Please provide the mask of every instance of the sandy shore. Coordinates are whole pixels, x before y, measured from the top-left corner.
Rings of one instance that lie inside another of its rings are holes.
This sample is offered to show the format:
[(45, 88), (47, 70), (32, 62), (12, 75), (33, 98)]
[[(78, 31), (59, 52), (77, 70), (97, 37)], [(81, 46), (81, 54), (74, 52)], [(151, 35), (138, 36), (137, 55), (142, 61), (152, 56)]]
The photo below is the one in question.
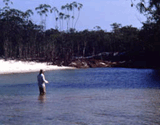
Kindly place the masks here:
[(44, 71), (52, 70), (56, 70), (71, 69), (75, 69), (72, 67), (59, 66), (53, 65), (47, 65), (47, 63), (43, 63), (31, 62), (18, 61), (12, 60), (8, 60), (6, 61), (2, 59), (0, 59), (0, 74), (4, 74), (19, 73), (35, 72), (36, 72), (40, 70), (41, 69), (45, 70)]

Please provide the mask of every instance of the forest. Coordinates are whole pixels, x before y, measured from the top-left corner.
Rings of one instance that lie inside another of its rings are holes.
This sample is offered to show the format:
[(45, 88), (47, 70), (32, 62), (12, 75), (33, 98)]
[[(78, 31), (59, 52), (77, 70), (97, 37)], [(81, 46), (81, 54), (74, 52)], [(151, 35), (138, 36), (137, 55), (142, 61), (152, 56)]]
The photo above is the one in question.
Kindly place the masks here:
[[(63, 5), (61, 8), (61, 12), (55, 7), (46, 4), (42, 4), (35, 8), (36, 12), (41, 16), (41, 25), (34, 24), (30, 18), (33, 13), (30, 9), (24, 12), (10, 7), (11, 4), (15, 4), (8, 0), (3, 0), (5, 6), (0, 8), (0, 57), (6, 59), (30, 60), (39, 61), (52, 62), (52, 64), (63, 65), (69, 65), (73, 61), (77, 59), (84, 59), (89, 58), (106, 61), (122, 61), (136, 63), (141, 63), (146, 68), (159, 68), (160, 60), (159, 62), (160, 52), (160, 42), (159, 38), (160, 34), (160, 2), (157, 0), (150, 0), (146, 1), (150, 4), (146, 4), (144, 0), (139, 0), (138, 4), (135, 5), (134, 1), (131, 0), (131, 7), (136, 7), (140, 13), (146, 15), (146, 22), (143, 22), (143, 26), (139, 30), (131, 25), (127, 26), (123, 26), (115, 22), (116, 23), (111, 24), (112, 31), (108, 32), (103, 30), (97, 25), (92, 31), (87, 30), (79, 31), (76, 30), (77, 21), (80, 18), (78, 14), (76, 19), (73, 11), (78, 11), (79, 14), (81, 9), (83, 9), (83, 5), (81, 3), (73, 2), (69, 4)], [(47, 13), (51, 13), (49, 12), (54, 13), (55, 17), (55, 22), (56, 26), (55, 29), (46, 29), (46, 21)], [(104, 54), (105, 52), (105, 57), (96, 58), (96, 55), (100, 55)], [(111, 53), (112, 51), (113, 55), (109, 58), (106, 53)], [(66, 30), (63, 29), (63, 23), (67, 24)], [(114, 53), (118, 53), (118, 56), (114, 56)]]

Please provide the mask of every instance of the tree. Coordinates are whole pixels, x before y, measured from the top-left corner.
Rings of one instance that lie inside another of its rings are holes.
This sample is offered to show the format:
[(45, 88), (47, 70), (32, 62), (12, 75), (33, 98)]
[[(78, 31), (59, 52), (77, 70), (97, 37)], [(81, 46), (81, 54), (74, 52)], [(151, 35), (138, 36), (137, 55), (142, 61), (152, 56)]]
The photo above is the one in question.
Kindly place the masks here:
[(159, 57), (160, 55), (160, 38), (159, 40), (160, 32), (160, 1), (158, 0), (140, 0), (136, 6), (140, 13), (146, 16), (147, 19), (146, 22), (143, 22), (143, 26), (140, 32), (139, 36), (140, 40), (143, 44), (144, 51), (148, 57), (147, 59), (146, 57), (147, 63), (148, 61), (150, 65), (158, 65), (159, 62), (160, 64), (160, 61), (157, 61), (157, 57)]
[(79, 3), (77, 3), (78, 13), (77, 19), (75, 23), (74, 28), (75, 30), (75, 28), (80, 16), (80, 11), (83, 6), (83, 4)]
[(59, 14), (59, 20), (60, 26), (60, 30), (61, 32), (63, 28), (63, 24), (64, 16), (65, 14), (61, 12)]
[(10, 5), (8, 4), (12, 4), (14, 3), (10, 0), (3, 0), (3, 1), (7, 7), (8, 6)]
[(25, 11), (23, 15), (23, 17), (27, 22), (28, 24), (29, 20), (30, 17), (32, 17), (30, 16), (34, 14), (32, 10), (30, 9), (29, 9)]
[(9, 38), (10, 40), (9, 35), (9, 31), (5, 29), (9, 29), (9, 18), (10, 8), (9, 4), (13, 4), (12, 1), (8, 0), (3, 0), (4, 4), (5, 2), (5, 6), (4, 6), (2, 10), (1, 8), (0, 18), (3, 24), (2, 26), (2, 30), (3, 29), (5, 30), (1, 33), (3, 33), (4, 41), (1, 43), (3, 47), (2, 49), (5, 51), (1, 53), (4, 53), (5, 58), (8, 58), (9, 54), (8, 49), (9, 51), (9, 45), (10, 41)]
[(67, 20), (67, 33), (69, 31), (69, 27), (70, 15), (66, 15), (65, 14), (64, 19)]
[(72, 18), (72, 30), (74, 28), (73, 25), (74, 25), (75, 13), (75, 8), (77, 8), (77, 2), (72, 2), (71, 5), (73, 11)]
[(55, 26), (56, 29), (58, 29), (58, 23), (57, 25), (59, 11), (58, 10), (56, 7), (53, 7), (50, 11), (51, 13), (54, 12), (56, 25)]
[(119, 29), (119, 27), (120, 29), (122, 25), (117, 23), (113, 23), (112, 25), (111, 23), (111, 26), (113, 30), (113, 32), (117, 32)]
[(67, 2), (67, 4), (62, 6), (61, 9), (65, 11), (64, 15), (65, 13), (64, 18), (66, 20), (67, 26), (67, 33), (69, 31), (70, 27), (70, 19), (71, 15), (70, 17), (70, 11), (72, 11), (73, 7), (72, 8), (72, 4), (68, 4)]
[(143, 14), (147, 17), (147, 21), (150, 22), (158, 22), (160, 19), (160, 1), (158, 0), (148, 0), (146, 3), (146, 0), (140, 0), (140, 2), (139, 2), (135, 5), (133, 1), (131, 0), (131, 2), (132, 8), (134, 4), (142, 15)]
[[(34, 9), (38, 11), (37, 12), (41, 17), (41, 25), (45, 24), (44, 25), (44, 29), (42, 30), (46, 30), (46, 19), (47, 15), (48, 17), (47, 12), (49, 12), (49, 9), (52, 7), (50, 5), (44, 4), (40, 4), (39, 6)], [(44, 16), (45, 19), (43, 19), (43, 14), (45, 17)]]
[(101, 29), (101, 27), (99, 26), (95, 26), (94, 29), (98, 31), (102, 30)]

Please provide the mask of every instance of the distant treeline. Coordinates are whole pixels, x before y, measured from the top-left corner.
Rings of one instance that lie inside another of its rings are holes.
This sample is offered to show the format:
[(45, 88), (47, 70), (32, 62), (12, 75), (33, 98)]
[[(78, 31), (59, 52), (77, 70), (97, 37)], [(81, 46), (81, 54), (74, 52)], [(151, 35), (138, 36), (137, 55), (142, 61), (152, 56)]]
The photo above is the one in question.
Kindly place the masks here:
[(7, 8), (9, 4), (6, 4), (6, 8), (3, 8), (0, 13), (0, 56), (6, 59), (10, 58), (28, 60), (49, 61), (47, 62), (59, 63), (64, 62), (64, 65), (66, 65), (70, 62), (77, 57), (83, 57), (95, 55), (99, 53), (106, 52), (123, 52), (127, 53), (131, 60), (140, 60), (148, 62), (152, 65), (159, 65), (160, 47), (160, 40), (159, 42), (160, 34), (160, 21), (144, 23), (142, 28), (140, 29), (130, 26), (121, 26), (121, 24), (115, 23), (111, 24), (112, 28), (112, 32), (107, 32), (101, 29), (100, 27), (96, 26), (94, 30), (91, 31), (87, 30), (82, 31), (78, 31), (73, 27), (65, 31), (61, 31), (57, 29), (44, 30), (44, 25), (39, 25), (35, 24), (30, 20), (30, 16), (31, 10), (24, 12), (14, 9)]

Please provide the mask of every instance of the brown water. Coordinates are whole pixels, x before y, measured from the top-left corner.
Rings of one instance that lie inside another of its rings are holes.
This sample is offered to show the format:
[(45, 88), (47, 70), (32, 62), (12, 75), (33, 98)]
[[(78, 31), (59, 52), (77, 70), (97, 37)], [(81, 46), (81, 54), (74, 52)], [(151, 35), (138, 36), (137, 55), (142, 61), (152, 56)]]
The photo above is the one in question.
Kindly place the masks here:
[[(14, 125), (21, 124), (26, 125), (30, 124), (37, 125), (45, 124), (50, 125), (160, 125), (160, 87), (159, 72), (155, 70), (147, 69), (128, 69), (115, 68), (111, 69), (96, 69), (74, 70), (54, 71), (46, 72), (46, 79), (50, 81), (50, 84), (47, 85), (47, 94), (44, 96), (38, 96), (38, 89), (35, 78), (37, 73), (4, 75), (0, 76), (0, 85), (1, 89), (0, 94), (0, 124), (9, 125)], [(25, 79), (30, 78), (28, 81)]]

